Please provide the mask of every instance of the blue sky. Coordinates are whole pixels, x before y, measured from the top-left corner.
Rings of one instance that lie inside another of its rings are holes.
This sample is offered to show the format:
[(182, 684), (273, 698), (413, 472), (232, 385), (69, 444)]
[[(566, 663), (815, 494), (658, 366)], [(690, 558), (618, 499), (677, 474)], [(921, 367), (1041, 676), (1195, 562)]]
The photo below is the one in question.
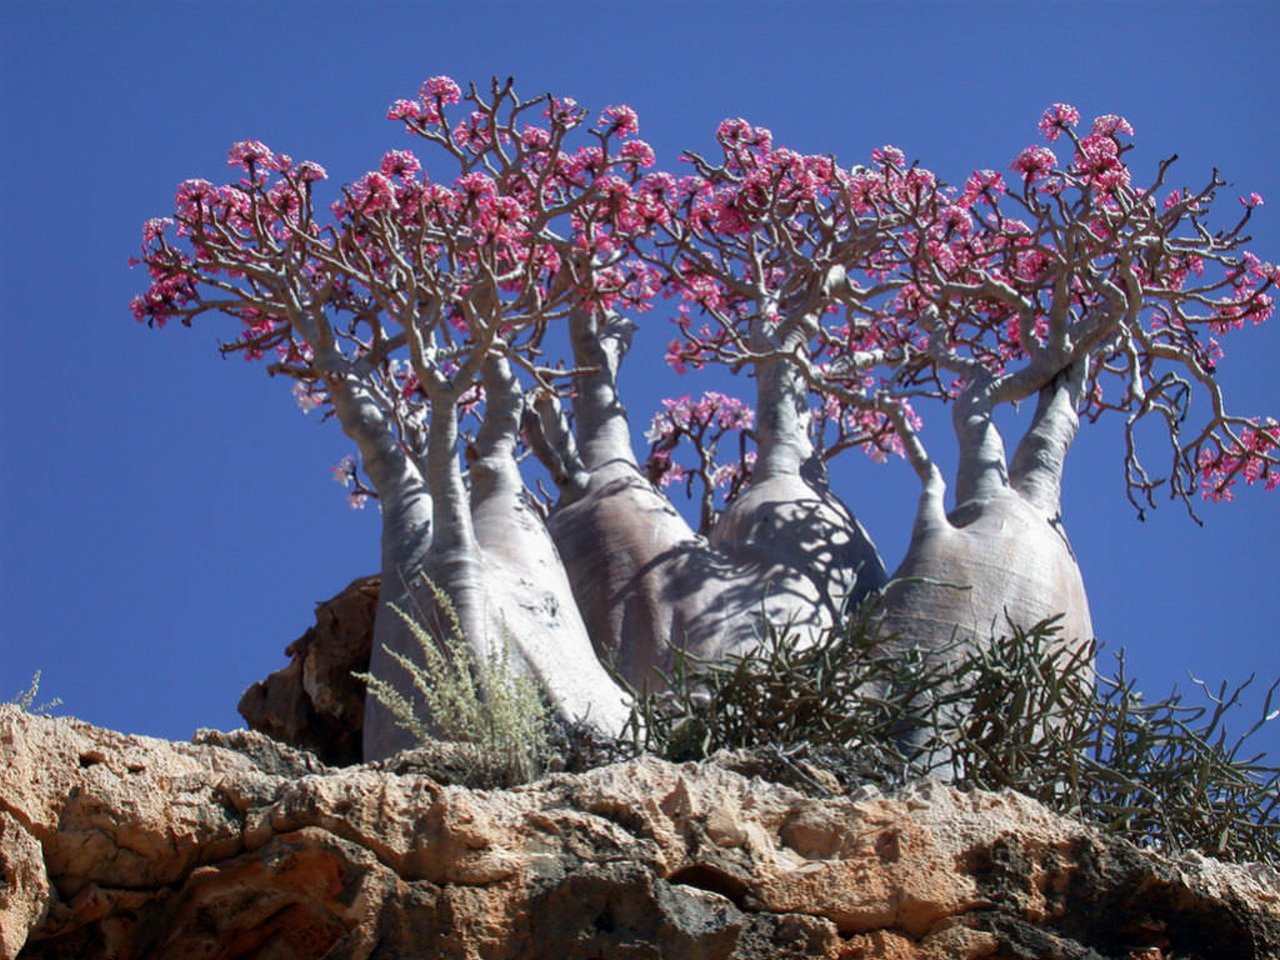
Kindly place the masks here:
[[(226, 180), (226, 148), (245, 136), (325, 166), (342, 183), (376, 165), (384, 150), (413, 145), (383, 111), (432, 74), (466, 81), (513, 74), (526, 96), (549, 90), (595, 107), (631, 103), (662, 165), (673, 166), (681, 148), (706, 149), (719, 119), (739, 115), (773, 129), (778, 143), (856, 163), (888, 142), (955, 182), (977, 167), (1003, 167), (1037, 136), (1035, 123), (1048, 103), (1069, 101), (1086, 116), (1119, 112), (1136, 126), (1139, 180), (1172, 152), (1180, 155), (1175, 179), (1198, 185), (1216, 166), (1240, 193), (1260, 192), (1269, 202), (1254, 219), (1255, 253), (1280, 261), (1280, 84), (1273, 63), (1280, 9), (1265, 3), (751, 3), (290, 3), (7, 3), (0, 6), (0, 313), (5, 345), (0, 357), (0, 699), (43, 669), (45, 692), (64, 698), (65, 711), (114, 729), (184, 739), (198, 726), (235, 727), (241, 690), (284, 663), (283, 647), (310, 624), (312, 605), (376, 566), (377, 514), (348, 511), (328, 469), (350, 450), (335, 425), (300, 415), (285, 384), (215, 349), (231, 328), (212, 322), (154, 332), (134, 324), (127, 305), (146, 279), (127, 267), (145, 218), (170, 212), (174, 186), (187, 176)], [(1112, 650), (1124, 646), (1142, 687), (1154, 695), (1189, 686), (1188, 671), (1212, 680), (1280, 676), (1273, 631), (1280, 500), (1248, 489), (1229, 507), (1204, 506), (1202, 528), (1171, 502), (1140, 523), (1124, 496), (1116, 425), (1084, 429), (1069, 460), (1064, 519), (1083, 566), (1097, 631)], [(890, 568), (902, 557), (918, 487), (904, 463), (879, 467), (855, 455), (836, 465), (838, 489), (874, 536)], [(1228, 337), (1221, 376), (1238, 411), (1280, 415), (1279, 321)], [(678, 380), (657, 361), (670, 334), (659, 310), (646, 315), (624, 380), (635, 424), (643, 428), (660, 395), (701, 391), (705, 383)], [(1280, 732), (1269, 729), (1264, 743), (1280, 758)], [(928, 436), (946, 447), (945, 416)]]

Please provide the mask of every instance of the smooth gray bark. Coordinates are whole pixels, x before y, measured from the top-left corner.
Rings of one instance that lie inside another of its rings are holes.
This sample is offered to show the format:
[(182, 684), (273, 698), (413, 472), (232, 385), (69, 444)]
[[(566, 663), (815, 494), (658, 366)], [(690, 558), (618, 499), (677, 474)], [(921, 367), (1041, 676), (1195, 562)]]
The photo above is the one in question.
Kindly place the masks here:
[(1094, 637), (1082, 576), (1061, 520), (1060, 494), (1063, 464), (1079, 423), (1075, 410), (1082, 379), (1079, 367), (1058, 376), (1040, 390), (1033, 419), (1009, 466), (981, 387), (959, 400), (953, 417), (960, 446), (956, 507), (948, 513), (943, 510), (944, 484), (934, 482), (922, 497), (907, 555), (893, 575), (885, 600), (885, 631), (897, 635), (897, 644), (935, 650), (951, 642), (982, 643), (1006, 629), (1006, 616), (1024, 627), (1063, 613), (1061, 644), (1072, 649)]
[(490, 644), (507, 644), (513, 665), (535, 678), (554, 711), (565, 720), (586, 722), (609, 734), (619, 734), (629, 715), (628, 700), (597, 658), (557, 550), (540, 514), (534, 510), (515, 461), (516, 441), (524, 399), (506, 360), (492, 357), (485, 365), (486, 417), (476, 442), (470, 469), (471, 516), (482, 561), (481, 574)]
[(547, 443), (555, 452), (542, 452), (561, 488), (561, 500), (548, 522), (596, 649), (636, 688), (655, 686), (655, 669), (668, 669), (678, 648), (707, 659), (754, 646), (770, 622), (822, 626), (832, 622), (857, 570), (863, 572), (860, 588), (881, 583), (884, 571), (867, 536), (834, 497), (802, 476), (817, 465), (807, 434), (807, 398), (783, 361), (767, 366), (760, 390), (760, 417), (765, 421), (755, 481), (714, 527), (710, 543), (700, 537), (644, 475), (635, 459), (625, 409), (617, 390), (617, 372), (631, 332), (622, 320), (606, 324), (582, 311), (570, 317), (575, 364), (583, 369), (574, 398), (576, 445)]
[[(566, 720), (583, 720), (608, 733), (619, 733), (629, 714), (625, 696), (596, 659), (560, 561), (540, 516), (530, 506), (514, 456), (523, 397), (505, 360), (492, 357), (483, 364), (487, 399), (484, 420), (475, 442), (468, 452), (470, 482), (464, 482), (458, 455), (457, 396), (450, 388), (433, 391), (426, 463), (434, 533), (412, 576), (399, 576), (398, 606), (440, 631), (443, 620), (421, 572), (450, 599), (467, 644), (478, 658), (500, 655), (505, 645), (512, 670), (535, 678), (555, 714)], [(387, 711), (372, 699), (366, 710), (364, 752), (366, 760), (384, 757), (411, 745), (408, 734), (394, 726)], [(411, 660), (418, 660), (417, 643), (396, 614), (383, 607), (375, 627), (376, 640)], [(370, 671), (407, 691), (412, 688), (400, 665), (379, 645), (374, 650)], [(407, 457), (401, 466), (413, 468)]]
[[(345, 433), (356, 443), (364, 470), (378, 494), (381, 517), (381, 556), (379, 602), (371, 648), (370, 672), (382, 678), (401, 670), (385, 650), (412, 651), (414, 643), (406, 625), (393, 608), (412, 609), (411, 587), (420, 576), (433, 541), (433, 500), (418, 464), (408, 456), (367, 387), (355, 376), (332, 377), (329, 390), (337, 417)], [(382, 756), (413, 745), (408, 734), (396, 727), (390, 714), (374, 697), (367, 698), (362, 736), (366, 745), (379, 743)]]
[(547, 522), (563, 560), (575, 597), (597, 651), (635, 688), (655, 685), (654, 669), (670, 667), (676, 647), (687, 647), (700, 655), (712, 653), (723, 636), (734, 636), (746, 643), (758, 628), (748, 613), (753, 590), (691, 528), (666, 498), (651, 485), (635, 458), (626, 412), (617, 390), (617, 371), (630, 339), (630, 325), (619, 318), (605, 324), (584, 311), (576, 311), (569, 320), (576, 366), (583, 368), (573, 402), (576, 444), (569, 446), (567, 433), (560, 430), (559, 467), (552, 470), (561, 488), (561, 500)]
[[(785, 358), (773, 358), (755, 363), (758, 452), (750, 486), (729, 506), (712, 531), (711, 544), (736, 562), (750, 566), (767, 591), (765, 601), (770, 623), (825, 626), (837, 621), (847, 602), (855, 602), (884, 584), (884, 567), (873, 543), (861, 525), (828, 488), (824, 464), (816, 454), (809, 435), (810, 421), (808, 391), (800, 372)], [(764, 343), (759, 347), (786, 346)]]

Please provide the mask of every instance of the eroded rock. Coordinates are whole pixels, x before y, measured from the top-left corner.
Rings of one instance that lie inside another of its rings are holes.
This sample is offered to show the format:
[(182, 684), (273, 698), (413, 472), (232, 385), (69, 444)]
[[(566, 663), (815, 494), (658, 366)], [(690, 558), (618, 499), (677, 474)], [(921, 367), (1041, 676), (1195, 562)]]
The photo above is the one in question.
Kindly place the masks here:
[(317, 604), (315, 624), (284, 650), (291, 663), (245, 690), (237, 709), (250, 727), (282, 742), (313, 752), (326, 764), (347, 765), (360, 762), (364, 711), (365, 686), (352, 673), (368, 671), (380, 579), (374, 576), (356, 579), (335, 597)]
[(965, 793), (927, 782), (889, 796), (815, 797), (710, 763), (678, 765), (646, 758), (498, 792), (447, 786), (425, 775), (368, 765), (332, 770), (255, 734), (201, 734), (197, 745), (114, 734), (71, 719), (39, 718), (5, 706), (0, 711), (0, 959), (209, 957), (284, 960), (591, 958), (948, 958), (1266, 958), (1280, 955), (1280, 885), (1270, 868), (1228, 866), (1197, 856), (1168, 859), (1145, 853), (1012, 793)]

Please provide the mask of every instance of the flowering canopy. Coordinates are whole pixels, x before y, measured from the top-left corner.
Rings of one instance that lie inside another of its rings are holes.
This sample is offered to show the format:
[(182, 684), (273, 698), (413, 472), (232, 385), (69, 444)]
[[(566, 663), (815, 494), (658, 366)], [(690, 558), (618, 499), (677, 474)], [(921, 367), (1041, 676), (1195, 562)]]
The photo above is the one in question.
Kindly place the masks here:
[[(1078, 110), (1055, 103), (1039, 121), (1043, 140), (1016, 155), (1006, 172), (979, 170), (954, 187), (888, 145), (854, 168), (775, 145), (771, 132), (734, 118), (716, 129), (717, 156), (685, 155), (693, 171), (679, 178), (659, 170), (631, 107), (609, 106), (589, 126), (587, 111), (570, 98), (520, 99), (509, 81), (465, 92), (449, 77), (433, 77), (387, 111), (425, 150), (395, 149), (318, 210), (325, 169), (245, 139), (230, 149), (233, 182), (184, 181), (171, 216), (144, 224), (142, 257), (151, 285), (132, 302), (135, 318), (155, 326), (221, 312), (239, 325), (224, 347), (292, 380), (298, 405), (335, 416), (360, 450), (334, 470), (357, 506), (376, 496), (382, 509), (384, 611), (424, 572), (453, 599), (468, 639), (506, 631), (552, 701), (615, 726), (621, 697), (590, 651), (608, 651), (639, 687), (682, 646), (713, 657), (757, 640), (765, 613), (817, 629), (836, 620), (848, 595), (882, 586), (885, 571), (872, 542), (826, 483), (826, 462), (856, 446), (876, 460), (903, 454), (925, 485), (911, 546), (888, 595), (889, 623), (925, 648), (1002, 615), (1034, 618), (1067, 610), (1071, 641), (1091, 638), (1082, 581), (1058, 519), (1062, 464), (1081, 416), (1123, 415), (1127, 488), (1140, 511), (1165, 487), (1173, 498), (1229, 499), (1239, 483), (1280, 486), (1280, 424), (1229, 412), (1216, 376), (1225, 335), (1269, 318), (1279, 270), (1247, 251), (1246, 226), (1263, 199), (1250, 193), (1223, 226), (1212, 225), (1224, 181), (1169, 189), (1170, 159), (1141, 187), (1128, 165), (1133, 127), (1118, 115), (1099, 116), (1084, 133)], [(668, 400), (652, 419), (647, 477), (636, 462), (616, 377), (634, 324), (664, 294), (677, 329), (665, 359), (680, 374), (719, 364), (755, 377), (752, 404), (716, 391)], [(960, 446), (952, 515), (941, 507), (946, 485), (920, 434), (928, 405), (949, 405)], [(523, 439), (548, 468), (560, 492), (549, 513), (532, 510), (515, 454)], [(1034, 397), (1037, 410), (1010, 460), (992, 411)], [(702, 484), (699, 537), (665, 500), (658, 486)], [(1153, 421), (1168, 442), (1163, 462), (1139, 451)], [(937, 589), (958, 584), (972, 592), (960, 603)], [(567, 338), (569, 353), (547, 356)]]
[[(274, 153), (256, 140), (234, 145), (227, 160), (244, 175), (220, 187), (203, 180), (187, 180), (177, 189), (175, 216), (146, 223), (142, 258), (152, 277), (151, 287), (132, 304), (135, 317), (157, 326), (214, 310), (241, 320), (241, 334), (222, 348), (250, 359), (272, 358), (271, 371), (294, 378), (296, 398), (305, 411), (328, 405), (330, 379), (349, 364), (377, 395), (406, 446), (419, 447), (420, 399), (434, 394), (475, 401), (480, 364), (495, 351), (519, 364), (543, 386), (566, 374), (535, 361), (546, 327), (582, 299), (603, 308), (642, 307), (651, 294), (646, 267), (624, 263), (630, 239), (646, 225), (647, 186), (641, 170), (653, 163), (652, 149), (636, 137), (637, 119), (629, 107), (609, 107), (575, 149), (570, 144), (588, 116), (572, 99), (519, 100), (510, 84), (494, 86), (488, 97), (462, 92), (450, 78), (434, 77), (424, 83), (418, 100), (398, 100), (387, 113), (428, 144), (451, 178), (435, 181), (412, 150), (393, 150), (372, 170), (343, 188), (327, 222), (316, 211), (315, 185), (327, 176), (322, 166)], [(472, 109), (451, 127), (445, 113), (464, 100)]]
[[(1276, 487), (1280, 426), (1228, 413), (1214, 375), (1223, 350), (1216, 337), (1269, 318), (1278, 269), (1245, 250), (1244, 227), (1263, 199), (1251, 193), (1234, 223), (1215, 229), (1208, 219), (1225, 183), (1216, 175), (1200, 190), (1166, 189), (1172, 159), (1161, 164), (1153, 184), (1136, 187), (1126, 160), (1133, 128), (1122, 116), (1102, 116), (1082, 135), (1076, 109), (1055, 103), (1038, 125), (1046, 141), (1069, 140), (1072, 159), (1063, 165), (1049, 146), (1030, 145), (1011, 162), (1012, 187), (997, 170), (978, 170), (956, 189), (890, 146), (873, 152), (870, 166), (843, 170), (829, 158), (775, 148), (769, 131), (728, 120), (717, 131), (723, 159), (715, 164), (691, 154), (698, 175), (680, 180), (678, 200), (657, 232), (670, 290), (678, 299), (679, 338), (668, 348), (667, 361), (678, 373), (714, 361), (734, 366), (778, 354), (796, 364), (817, 395), (815, 436), (835, 429), (831, 452), (859, 445), (873, 454), (906, 453), (922, 473), (930, 468), (914, 406), (927, 399), (953, 403), (964, 391), (982, 391), (990, 404), (1025, 400), (1073, 363), (1085, 364), (1084, 413), (1092, 419), (1109, 410), (1126, 415), (1126, 468), (1131, 497), (1139, 507), (1152, 504), (1160, 486), (1187, 502), (1196, 489), (1208, 499), (1229, 499), (1238, 479)], [(1161, 419), (1170, 443), (1166, 468), (1152, 471), (1138, 455), (1138, 425), (1149, 418)], [(1197, 394), (1206, 402), (1206, 416), (1192, 420)]]

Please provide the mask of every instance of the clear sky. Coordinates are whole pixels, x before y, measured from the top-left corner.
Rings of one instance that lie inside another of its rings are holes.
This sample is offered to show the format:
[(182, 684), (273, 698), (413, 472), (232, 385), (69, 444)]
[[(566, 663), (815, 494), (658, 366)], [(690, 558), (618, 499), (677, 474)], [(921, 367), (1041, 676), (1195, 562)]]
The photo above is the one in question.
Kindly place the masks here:
[[(641, 3), (68, 3), (9, 0), (0, 6), (0, 484), (0, 700), (44, 670), (44, 692), (64, 698), (64, 711), (115, 729), (183, 739), (200, 726), (235, 728), (241, 690), (284, 663), (283, 648), (310, 624), (313, 605), (377, 566), (377, 513), (349, 511), (328, 469), (350, 450), (336, 426), (300, 415), (285, 384), (216, 349), (232, 329), (215, 321), (154, 332), (133, 322), (127, 305), (146, 277), (127, 268), (145, 218), (171, 213), (174, 185), (190, 176), (226, 181), (226, 148), (244, 137), (325, 165), (334, 181), (352, 181), (391, 148), (413, 146), (384, 109), (436, 73), (477, 82), (513, 74), (525, 96), (549, 90), (594, 108), (629, 102), (664, 166), (684, 148), (706, 149), (721, 118), (740, 115), (774, 130), (777, 143), (855, 163), (889, 142), (955, 183), (979, 166), (1002, 168), (1037, 138), (1036, 121), (1050, 102), (1072, 102), (1083, 114), (1122, 113), (1138, 130), (1131, 164), (1142, 181), (1165, 155), (1179, 154), (1175, 180), (1198, 186), (1216, 166), (1240, 193), (1259, 192), (1269, 203), (1255, 215), (1252, 248), (1265, 260), (1280, 261), (1280, 80), (1274, 66), (1280, 4), (1156, 2), (992, 3), (645, 2)], [(1280, 676), (1274, 633), (1280, 499), (1247, 489), (1229, 506), (1204, 505), (1202, 528), (1171, 502), (1140, 523), (1123, 495), (1120, 438), (1113, 424), (1084, 428), (1068, 463), (1065, 521), (1085, 573), (1097, 632), (1112, 651), (1122, 646), (1149, 695), (1189, 688), (1188, 672), (1213, 680)], [(918, 485), (903, 462), (878, 467), (856, 454), (835, 465), (837, 488), (874, 536), (891, 570), (904, 553)], [(1221, 376), (1237, 411), (1280, 416), (1280, 322), (1228, 336)], [(657, 361), (670, 332), (658, 310), (646, 315), (624, 381), (635, 423), (643, 429), (659, 395), (701, 391), (705, 384), (679, 381)], [(946, 416), (934, 413), (931, 441), (946, 445)], [(1280, 759), (1280, 732), (1269, 730), (1264, 743)]]

